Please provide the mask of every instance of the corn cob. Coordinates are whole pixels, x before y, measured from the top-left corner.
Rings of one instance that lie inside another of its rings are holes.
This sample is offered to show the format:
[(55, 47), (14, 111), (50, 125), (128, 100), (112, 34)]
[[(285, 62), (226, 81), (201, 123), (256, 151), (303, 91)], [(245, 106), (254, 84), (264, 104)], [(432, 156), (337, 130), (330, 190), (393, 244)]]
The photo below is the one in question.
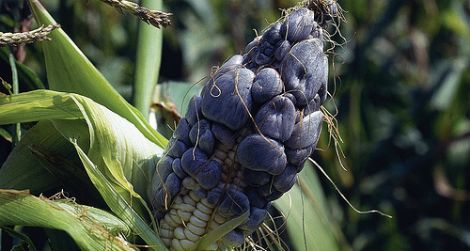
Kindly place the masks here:
[(271, 202), (281, 196), (293, 186), (304, 163), (314, 149), (319, 138), (323, 116), (319, 109), (327, 94), (328, 61), (323, 51), (323, 31), (312, 10), (306, 7), (297, 7), (283, 19), (272, 25), (260, 36), (247, 45), (243, 55), (235, 55), (223, 64), (203, 87), (200, 96), (195, 96), (190, 100), (187, 113), (180, 121), (165, 153), (157, 165), (153, 179), (150, 194), (155, 215), (159, 222), (161, 238), (171, 250), (193, 250), (202, 236), (233, 218), (249, 212), (248, 220), (208, 247), (208, 251), (241, 246), (246, 237), (253, 233), (263, 222)]

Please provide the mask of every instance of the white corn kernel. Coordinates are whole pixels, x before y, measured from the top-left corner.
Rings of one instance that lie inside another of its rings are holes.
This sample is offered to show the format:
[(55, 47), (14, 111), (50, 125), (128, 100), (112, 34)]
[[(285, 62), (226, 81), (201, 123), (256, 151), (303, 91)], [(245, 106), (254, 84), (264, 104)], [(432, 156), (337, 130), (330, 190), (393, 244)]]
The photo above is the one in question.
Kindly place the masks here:
[(183, 198), (183, 202), (190, 205), (195, 206), (196, 206), (196, 202), (190, 197), (187, 195), (186, 194)]
[(226, 220), (226, 219), (218, 214), (215, 214), (214, 219), (214, 221), (220, 224), (224, 223)]
[(167, 213), (164, 218), (164, 222), (165, 222), (170, 226), (173, 228), (179, 226), (179, 221), (176, 221)]
[(174, 234), (175, 238), (180, 239), (178, 240), (182, 240), (186, 238), (186, 236), (185, 236), (183, 228), (179, 227), (174, 230)]
[(173, 239), (171, 244), (172, 250), (179, 251), (185, 251), (181, 244), (180, 245), (180, 241), (177, 239)]
[(199, 240), (201, 237), (193, 233), (189, 230), (188, 229), (184, 229), (184, 233), (187, 239), (188, 239), (195, 242)]
[(171, 242), (171, 239), (166, 238), (162, 237), (161, 238), (161, 239), (165, 245), (165, 246), (169, 247), (167, 246), (170, 246)]
[(171, 230), (165, 229), (161, 229), (159, 234), (161, 237), (172, 238), (173, 236), (173, 234)]
[(182, 204), (183, 202), (183, 198), (182, 200), (181, 196), (177, 196), (174, 200), (174, 204)]
[(195, 210), (195, 207), (191, 205), (187, 204), (185, 204), (182, 200), (181, 198), (181, 203), (175, 204), (177, 203), (175, 203), (173, 208), (187, 212), (191, 212)]
[(178, 223), (179, 226), (182, 222), (181, 218), (178, 216), (176, 212), (172, 212), (173, 210), (169, 213), (166, 214), (170, 216), (169, 217), (175, 222)]
[(202, 203), (207, 207), (212, 209), (213, 207), (214, 209), (214, 205), (211, 205), (206, 198), (204, 198), (201, 200), (201, 204)]
[(195, 225), (199, 227), (206, 227), (207, 223), (207, 222), (202, 220), (197, 217), (193, 216), (190, 217), (190, 222)]
[(195, 245), (195, 243), (189, 240), (183, 239), (185, 240), (181, 240), (180, 242), (182, 247), (186, 250), (190, 250), (194, 249)]
[(198, 227), (190, 223), (187, 224), (187, 229), (188, 229), (193, 233), (197, 235), (202, 236), (204, 233), (205, 235), (205, 229), (200, 227)]
[(200, 187), (198, 183), (192, 178), (190, 177), (188, 177), (184, 179), (182, 183), (184, 187), (190, 190), (198, 189)]
[(201, 200), (201, 196), (199, 196), (199, 195), (192, 191), (191, 192), (190, 190), (189, 195), (195, 202), (199, 202)]
[(196, 209), (193, 213), (193, 215), (204, 221), (208, 221), (210, 217), (209, 215), (204, 213), (199, 210)]
[(211, 214), (212, 213), (212, 209), (211, 209), (207, 207), (202, 203), (197, 203), (197, 207), (196, 205), (197, 209), (198, 209), (203, 212), (207, 214)]
[(189, 221), (189, 220), (192, 215), (192, 213), (191, 212), (181, 211), (183, 210), (179, 210), (178, 209), (177, 214), (181, 219), (181, 220), (185, 222)]
[(160, 229), (164, 229), (169, 230), (173, 228), (165, 221), (162, 221), (160, 224)]

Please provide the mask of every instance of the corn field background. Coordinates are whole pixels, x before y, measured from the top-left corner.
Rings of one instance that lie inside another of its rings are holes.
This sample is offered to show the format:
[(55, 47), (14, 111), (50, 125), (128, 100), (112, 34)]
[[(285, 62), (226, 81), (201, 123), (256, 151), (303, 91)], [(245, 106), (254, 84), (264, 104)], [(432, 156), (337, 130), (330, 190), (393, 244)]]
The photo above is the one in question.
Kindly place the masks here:
[[(281, 16), (281, 10), (295, 6), (299, 1), (285, 0), (252, 0), (142, 1), (145, 6), (170, 13), (171, 25), (158, 21), (159, 30), (123, 9), (119, 11), (102, 1), (40, 0), (45, 8), (71, 39), (51, 34), (51, 39), (26, 45), (0, 46), (0, 250), (127, 250), (129, 242), (133, 248), (162, 250), (157, 237), (143, 230), (152, 228), (146, 215), (145, 176), (136, 168), (115, 167), (140, 165), (132, 161), (116, 163), (101, 137), (115, 137), (117, 144), (124, 142), (128, 156), (152, 161), (153, 155), (162, 152), (180, 114), (184, 115), (190, 98), (199, 92), (213, 66), (221, 66), (231, 55), (242, 52), (245, 45)], [(360, 214), (348, 205), (314, 164), (306, 164), (299, 183), (273, 206), (271, 227), (279, 231), (273, 240), (280, 245), (261, 244), (268, 250), (470, 250), (470, 0), (390, 0), (386, 1), (340, 0), (345, 19), (331, 38), (336, 44), (328, 43), (329, 77), (328, 91), (332, 94), (323, 105), (335, 118), (333, 132), (324, 124), (317, 150), (312, 156), (334, 182), (353, 206), (361, 210), (379, 210), (394, 217), (389, 218), (376, 214)], [(0, 32), (23, 32), (40, 28), (25, 1), (0, 0)], [(107, 81), (127, 101), (143, 113), (142, 117), (109, 90), (101, 86)], [(33, 15), (44, 25), (48, 17), (39, 10)], [(104, 105), (121, 116), (110, 115), (92, 101)], [(81, 147), (94, 140), (99, 152)], [(93, 72), (81, 56), (86, 56), (98, 71)], [(82, 86), (80, 80), (93, 80), (94, 85)], [(5, 95), (23, 92), (12, 101)], [(116, 128), (110, 129), (102, 124), (114, 122)], [(59, 92), (30, 91), (48, 88)], [(158, 128), (157, 134), (143, 120)], [(57, 48), (72, 41), (77, 45)], [(21, 198), (14, 203), (5, 203), (12, 198)], [(74, 54), (77, 47), (84, 55)], [(106, 170), (98, 168), (101, 164), (108, 166)], [(77, 203), (88, 207), (73, 207)], [(99, 71), (105, 78), (96, 77)]]

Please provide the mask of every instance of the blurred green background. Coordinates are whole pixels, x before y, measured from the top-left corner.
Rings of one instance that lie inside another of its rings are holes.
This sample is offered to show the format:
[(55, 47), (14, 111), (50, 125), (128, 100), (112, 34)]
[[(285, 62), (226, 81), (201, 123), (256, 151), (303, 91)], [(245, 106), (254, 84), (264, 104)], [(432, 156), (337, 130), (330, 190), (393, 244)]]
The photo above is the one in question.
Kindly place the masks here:
[[(338, 224), (346, 242), (342, 249), (364, 250), (470, 250), (470, 1), (458, 0), (390, 0), (386, 1), (358, 0), (339, 1), (347, 21), (341, 23), (340, 33), (331, 38), (338, 43), (330, 55), (330, 82), (329, 91), (333, 96), (325, 106), (336, 118), (343, 142), (336, 146), (329, 137), (326, 125), (316, 153), (314, 157), (356, 207), (364, 210), (379, 209), (394, 216), (390, 219), (372, 214), (358, 214), (347, 205), (324, 178), (320, 177), (334, 224)], [(165, 0), (165, 11), (173, 13), (171, 26), (164, 29), (163, 55), (159, 84), (181, 82), (195, 85), (209, 73), (211, 66), (221, 65), (230, 55), (242, 52), (244, 46), (260, 31), (280, 16), (281, 10), (295, 5), (298, 1), (278, 0), (239, 0), (217, 1), (213, 0), (181, 1)], [(43, 0), (47, 8), (80, 48), (124, 97), (131, 101), (138, 21), (135, 17), (120, 13), (99, 1)], [(14, 52), (16, 57), (38, 75), (20, 72), (20, 91), (29, 91), (46, 82), (41, 54), (37, 45), (29, 45)], [(0, 0), (0, 31), (17, 31), (22, 27), (36, 27), (26, 18), (29, 14), (22, 1)], [(0, 49), (0, 77), (11, 84), (11, 74), (8, 62), (8, 48)], [(0, 136), (0, 164), (11, 150), (10, 139)], [(348, 170), (342, 170), (340, 160)]]

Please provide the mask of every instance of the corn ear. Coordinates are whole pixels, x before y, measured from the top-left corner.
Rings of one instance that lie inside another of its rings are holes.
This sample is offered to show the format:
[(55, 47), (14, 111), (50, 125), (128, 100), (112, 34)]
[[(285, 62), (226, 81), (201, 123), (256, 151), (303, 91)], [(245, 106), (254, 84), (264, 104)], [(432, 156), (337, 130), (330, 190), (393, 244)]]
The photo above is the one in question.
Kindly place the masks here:
[(171, 250), (194, 250), (200, 240), (223, 224), (248, 213), (247, 219), (222, 237), (207, 246), (207, 250), (229, 249), (243, 245), (245, 239), (260, 227), (267, 215), (267, 211), (272, 202), (291, 189), (297, 179), (297, 173), (301, 171), (306, 160), (314, 150), (320, 134), (323, 116), (320, 107), (327, 97), (328, 62), (323, 47), (324, 38), (322, 26), (317, 22), (316, 13), (305, 7), (299, 6), (289, 11), (287, 16), (267, 28), (264, 33), (247, 45), (243, 55), (234, 55), (212, 74), (202, 89), (200, 96), (194, 96), (189, 103), (185, 117), (181, 119), (173, 134), (166, 151), (156, 167), (149, 194), (155, 215), (159, 222), (161, 238)]

